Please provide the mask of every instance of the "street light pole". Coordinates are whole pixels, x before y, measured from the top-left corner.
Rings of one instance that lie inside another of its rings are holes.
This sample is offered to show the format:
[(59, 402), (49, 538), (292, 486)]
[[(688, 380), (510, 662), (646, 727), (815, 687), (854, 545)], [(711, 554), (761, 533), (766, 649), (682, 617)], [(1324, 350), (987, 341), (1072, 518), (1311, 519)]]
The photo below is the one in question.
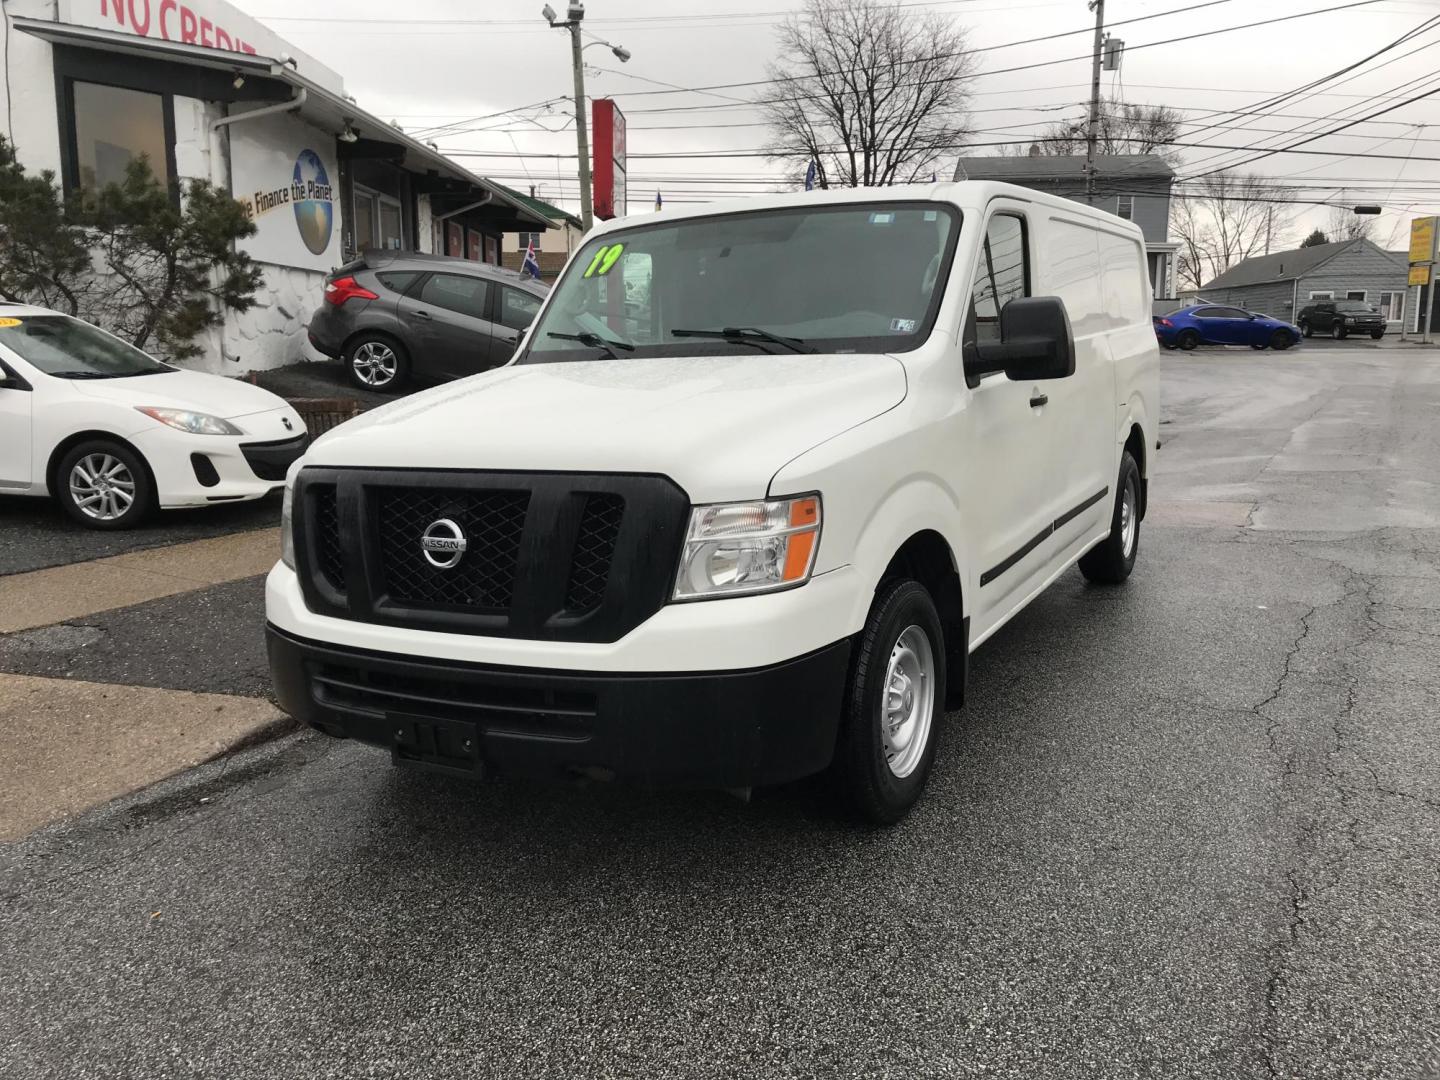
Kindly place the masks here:
[(572, 17), (568, 24), (571, 36), (577, 147), (581, 204), (581, 217), (583, 230), (588, 233), (593, 226), (593, 195), (587, 119), (586, 115), (580, 17), (573, 15), (578, 7), (583, 13), (583, 5), (571, 4)]
[(571, 37), (574, 99), (582, 226), (587, 233), (593, 226), (593, 196), (588, 127), (585, 102), (583, 50), (597, 44), (607, 47), (623, 63), (630, 61), (631, 53), (623, 47), (598, 39), (587, 45), (582, 44), (582, 23), (584, 16), (583, 0), (572, 0), (567, 5), (565, 21), (559, 21), (555, 10), (547, 3), (542, 10), (542, 15), (551, 27), (568, 29)]

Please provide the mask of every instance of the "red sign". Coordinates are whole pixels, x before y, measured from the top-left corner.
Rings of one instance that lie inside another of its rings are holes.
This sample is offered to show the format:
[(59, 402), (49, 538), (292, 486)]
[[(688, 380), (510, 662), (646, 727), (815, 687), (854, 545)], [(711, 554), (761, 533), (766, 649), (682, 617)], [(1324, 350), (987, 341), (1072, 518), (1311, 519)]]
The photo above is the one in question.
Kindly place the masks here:
[(592, 105), (593, 171), (593, 191), (594, 213), (597, 218), (606, 219), (625, 216), (627, 208), (626, 173), (626, 119), (611, 99), (595, 99)]

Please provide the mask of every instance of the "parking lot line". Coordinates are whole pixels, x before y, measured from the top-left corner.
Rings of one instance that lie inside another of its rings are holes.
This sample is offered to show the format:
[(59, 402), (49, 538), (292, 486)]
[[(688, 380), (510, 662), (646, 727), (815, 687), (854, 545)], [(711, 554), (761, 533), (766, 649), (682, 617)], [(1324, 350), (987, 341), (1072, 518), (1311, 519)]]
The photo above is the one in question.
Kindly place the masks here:
[(7, 733), (7, 751), (0, 759), (0, 789), (8, 793), (0, 803), (0, 842), (10, 842), (43, 825), (92, 807), (232, 750), (291, 722), (265, 699), (14, 675), (0, 675), (0, 729)]
[(48, 625), (191, 590), (263, 574), (276, 562), (279, 550), (279, 529), (271, 528), (194, 541), (0, 578), (0, 634)]

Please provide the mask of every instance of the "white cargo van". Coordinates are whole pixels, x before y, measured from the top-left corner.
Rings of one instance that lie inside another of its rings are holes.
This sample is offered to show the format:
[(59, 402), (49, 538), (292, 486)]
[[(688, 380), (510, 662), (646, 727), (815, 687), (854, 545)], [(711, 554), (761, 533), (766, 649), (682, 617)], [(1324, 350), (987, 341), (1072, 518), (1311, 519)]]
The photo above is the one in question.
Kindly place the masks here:
[(559, 280), (510, 365), (389, 404), (320, 438), (289, 473), (283, 559), (267, 580), (268, 647), (277, 696), (287, 711), (322, 731), (390, 748), (396, 762), (458, 774), (573, 774), (738, 788), (783, 782), (831, 768), (859, 812), (881, 822), (901, 818), (925, 786), (947, 709), (961, 702), (969, 654), (1072, 564), (1095, 583), (1123, 583), (1135, 562), (1158, 417), (1158, 360), (1141, 232), (1128, 222), (1084, 206), (1005, 184), (967, 183), (781, 195), (612, 222), (592, 233)]

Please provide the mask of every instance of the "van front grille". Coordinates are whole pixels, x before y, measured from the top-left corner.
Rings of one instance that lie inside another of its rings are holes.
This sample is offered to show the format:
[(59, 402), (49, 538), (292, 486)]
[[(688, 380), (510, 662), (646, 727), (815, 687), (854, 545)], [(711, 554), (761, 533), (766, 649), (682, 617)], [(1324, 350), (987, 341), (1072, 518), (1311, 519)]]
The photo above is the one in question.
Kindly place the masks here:
[[(669, 601), (690, 499), (668, 478), (628, 474), (502, 473), (311, 467), (297, 477), (296, 506), (308, 506), (297, 541), (298, 569), (309, 609), (336, 617), (447, 632), (553, 640), (615, 641)], [(459, 557), (424, 546), (426, 535), (464, 541)]]

